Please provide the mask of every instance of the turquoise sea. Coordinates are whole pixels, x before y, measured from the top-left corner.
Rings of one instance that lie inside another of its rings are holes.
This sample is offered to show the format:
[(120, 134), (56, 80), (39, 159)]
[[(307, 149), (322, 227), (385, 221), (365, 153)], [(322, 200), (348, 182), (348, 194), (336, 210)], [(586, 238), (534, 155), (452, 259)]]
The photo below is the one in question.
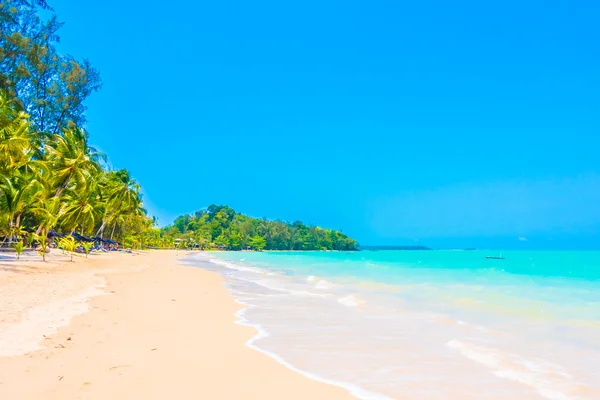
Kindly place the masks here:
[(316, 379), (343, 386), (361, 399), (508, 399), (600, 399), (600, 252), (570, 251), (502, 251), (503, 260), (485, 259), (489, 256), (500, 256), (499, 252), (465, 251), (362, 251), (358, 252), (220, 252), (195, 254), (187, 260), (193, 264), (220, 272), (234, 296), (247, 307), (239, 313), (240, 323), (255, 326), (259, 332), (249, 345), (272, 356), (289, 367)]

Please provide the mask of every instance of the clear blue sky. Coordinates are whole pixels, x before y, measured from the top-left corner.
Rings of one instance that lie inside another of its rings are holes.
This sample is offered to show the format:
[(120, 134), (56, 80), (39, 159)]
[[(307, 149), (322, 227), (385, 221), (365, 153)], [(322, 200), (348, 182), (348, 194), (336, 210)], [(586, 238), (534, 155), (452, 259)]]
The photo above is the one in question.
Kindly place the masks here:
[(421, 244), (437, 246), (528, 247), (600, 247), (600, 3), (593, 1), (391, 1), (195, 1), (49, 0), (63, 22), (61, 50), (88, 59), (100, 70), (105, 86), (89, 100), (88, 127), (93, 143), (107, 153), (114, 167), (127, 167), (143, 186), (147, 207), (165, 225), (177, 215), (215, 203), (228, 205), (251, 216), (296, 220), (342, 230), (365, 244)]

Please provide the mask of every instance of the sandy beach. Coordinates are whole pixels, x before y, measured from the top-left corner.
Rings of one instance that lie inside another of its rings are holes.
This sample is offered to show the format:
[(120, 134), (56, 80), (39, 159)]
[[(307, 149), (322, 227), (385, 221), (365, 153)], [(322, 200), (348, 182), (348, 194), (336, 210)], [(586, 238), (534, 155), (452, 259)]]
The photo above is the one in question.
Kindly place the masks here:
[(68, 256), (54, 250), (47, 263), (42, 263), (37, 255), (27, 255), (20, 262), (0, 257), (0, 399), (265, 399), (350, 399), (355, 398), (343, 389), (312, 380), (289, 369), (267, 356), (246, 346), (246, 342), (256, 334), (256, 329), (235, 324), (235, 314), (241, 307), (228, 292), (221, 277), (216, 273), (181, 265), (177, 259), (185, 254), (172, 251), (154, 251), (137, 254), (115, 253), (90, 255), (89, 260), (79, 256), (71, 263)]

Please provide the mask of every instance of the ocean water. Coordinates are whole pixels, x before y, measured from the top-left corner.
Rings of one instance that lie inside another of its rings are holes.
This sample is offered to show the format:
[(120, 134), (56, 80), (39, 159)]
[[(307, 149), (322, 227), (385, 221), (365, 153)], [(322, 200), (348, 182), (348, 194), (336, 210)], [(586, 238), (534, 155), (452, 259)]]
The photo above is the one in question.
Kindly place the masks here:
[(315, 379), (345, 387), (360, 399), (600, 399), (600, 252), (506, 251), (503, 260), (486, 259), (486, 255), (499, 256), (495, 253), (476, 251), (362, 251), (358, 252), (220, 252), (195, 254), (186, 259), (189, 263), (222, 273), (233, 296), (248, 307), (238, 313), (240, 323), (255, 326), (259, 332), (248, 344), (290, 367)]

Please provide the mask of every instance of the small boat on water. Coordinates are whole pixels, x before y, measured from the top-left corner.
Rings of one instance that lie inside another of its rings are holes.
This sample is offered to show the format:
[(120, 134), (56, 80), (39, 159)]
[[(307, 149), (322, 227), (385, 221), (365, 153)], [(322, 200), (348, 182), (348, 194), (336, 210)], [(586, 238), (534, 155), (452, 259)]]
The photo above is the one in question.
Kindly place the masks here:
[(497, 259), (502, 260), (506, 258), (502, 257), (502, 254), (501, 253), (500, 256), (486, 256), (486, 259)]

